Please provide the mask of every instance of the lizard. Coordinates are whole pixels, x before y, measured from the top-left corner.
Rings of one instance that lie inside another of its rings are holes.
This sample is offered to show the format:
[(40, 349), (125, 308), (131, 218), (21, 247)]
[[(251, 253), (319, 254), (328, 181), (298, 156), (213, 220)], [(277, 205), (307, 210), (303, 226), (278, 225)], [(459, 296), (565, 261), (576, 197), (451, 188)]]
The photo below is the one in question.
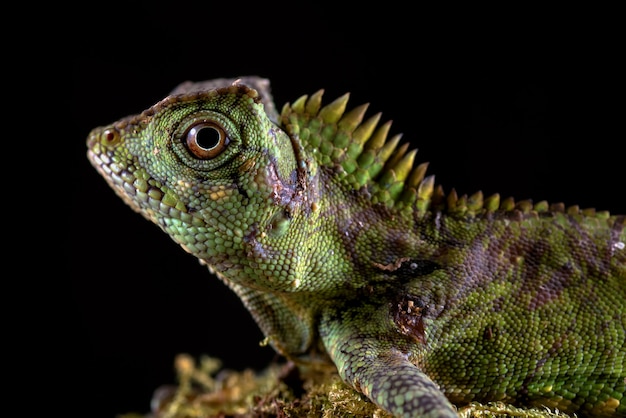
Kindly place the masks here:
[(349, 93), (323, 104), (323, 89), (276, 108), (267, 78), (248, 76), (182, 83), (162, 100), (140, 113), (93, 129), (87, 137), (88, 159), (119, 197), (142, 216), (154, 223), (238, 295), (274, 350), (299, 364), (332, 363), (346, 383), (382, 409), (397, 417), (456, 417), (459, 408), (470, 403), (498, 401), (524, 408), (543, 407), (583, 417), (626, 417), (626, 216), (598, 210), (482, 194), (458, 195), (453, 188), (447, 193), (427, 171), (428, 163), (415, 163), (416, 150), (401, 142), (401, 134), (390, 135), (391, 121), (381, 122), (381, 113), (368, 114), (369, 103), (348, 107)]

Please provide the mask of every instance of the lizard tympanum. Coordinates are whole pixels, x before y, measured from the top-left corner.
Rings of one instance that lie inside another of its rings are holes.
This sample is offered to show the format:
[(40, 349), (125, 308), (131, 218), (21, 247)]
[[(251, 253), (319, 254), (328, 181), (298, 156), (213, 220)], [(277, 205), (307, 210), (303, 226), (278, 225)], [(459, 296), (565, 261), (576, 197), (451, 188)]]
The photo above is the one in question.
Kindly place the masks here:
[(151, 221), (202, 262), (240, 297), (273, 348), (295, 362), (332, 361), (344, 381), (383, 409), (398, 417), (456, 417), (458, 408), (469, 403), (499, 401), (521, 407), (543, 407), (589, 417), (626, 417), (626, 247), (626, 217), (572, 206), (475, 194), (459, 196), (454, 190), (447, 193), (426, 172), (427, 163), (413, 165), (416, 152), (400, 142), (400, 135), (388, 136), (390, 123), (379, 123), (380, 113), (366, 117), (367, 104), (347, 109), (348, 94), (322, 105), (323, 90), (302, 97), (276, 111), (266, 78), (253, 77), (181, 84), (167, 97), (141, 113), (95, 129), (88, 135), (88, 159), (127, 205)]

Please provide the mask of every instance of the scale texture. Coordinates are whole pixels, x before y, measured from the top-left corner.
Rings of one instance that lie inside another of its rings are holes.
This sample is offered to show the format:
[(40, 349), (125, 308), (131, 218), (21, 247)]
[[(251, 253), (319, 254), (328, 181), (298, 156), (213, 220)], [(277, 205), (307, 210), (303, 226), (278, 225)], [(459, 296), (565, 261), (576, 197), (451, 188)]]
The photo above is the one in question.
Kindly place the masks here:
[(398, 417), (457, 417), (457, 409), (471, 402), (500, 402), (521, 408), (544, 407), (584, 417), (626, 417), (626, 332), (626, 216), (571, 206), (481, 195), (460, 196), (453, 190), (446, 192), (427, 172), (427, 163), (414, 164), (416, 152), (401, 142), (400, 135), (389, 135), (391, 124), (380, 121), (381, 113), (367, 115), (368, 104), (348, 107), (348, 94), (322, 104), (323, 90), (300, 97), (278, 110), (273, 103), (268, 79), (249, 77), (180, 84), (168, 97), (141, 113), (93, 130), (87, 138), (88, 159), (112, 188), (129, 206), (159, 227), (237, 293), (275, 350), (298, 364), (333, 363), (344, 381), (383, 409)]

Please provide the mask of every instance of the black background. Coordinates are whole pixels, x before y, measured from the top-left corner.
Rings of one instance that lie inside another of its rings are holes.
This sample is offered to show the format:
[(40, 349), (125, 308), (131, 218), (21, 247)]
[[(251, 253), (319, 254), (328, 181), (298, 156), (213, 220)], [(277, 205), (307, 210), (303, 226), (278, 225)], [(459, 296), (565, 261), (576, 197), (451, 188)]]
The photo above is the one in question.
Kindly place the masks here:
[(74, 166), (70, 216), (71, 242), (67, 255), (71, 275), (70, 300), (72, 314), (67, 321), (74, 329), (70, 354), (79, 360), (77, 381), (92, 416), (112, 417), (128, 411), (147, 412), (152, 391), (161, 384), (174, 383), (173, 360), (176, 353), (205, 354), (220, 357), (228, 368), (261, 367), (275, 356), (271, 348), (257, 345), (263, 337), (239, 300), (217, 279), (153, 225), (134, 213), (112, 192), (87, 161), (85, 142), (89, 129), (141, 111), (156, 102), (182, 81), (254, 74), (270, 78), (278, 106), (324, 87), (327, 101), (350, 91), (352, 105), (370, 102), (370, 112), (383, 111), (383, 119), (393, 119), (392, 133), (403, 132), (404, 139), (419, 149), (417, 161), (430, 161), (429, 169), (448, 192), (453, 186), (460, 194), (481, 191), (519, 199), (532, 198), (626, 213), (623, 188), (624, 153), (622, 68), (617, 65), (620, 53), (611, 24), (583, 11), (570, 16), (543, 11), (495, 11), (481, 21), (465, 14), (378, 6), (365, 12), (340, 12), (327, 5), (292, 5), (254, 8), (237, 3), (216, 5), (181, 2), (165, 8), (148, 1), (135, 9), (117, 6), (97, 6), (76, 25), (72, 78), (71, 158)]

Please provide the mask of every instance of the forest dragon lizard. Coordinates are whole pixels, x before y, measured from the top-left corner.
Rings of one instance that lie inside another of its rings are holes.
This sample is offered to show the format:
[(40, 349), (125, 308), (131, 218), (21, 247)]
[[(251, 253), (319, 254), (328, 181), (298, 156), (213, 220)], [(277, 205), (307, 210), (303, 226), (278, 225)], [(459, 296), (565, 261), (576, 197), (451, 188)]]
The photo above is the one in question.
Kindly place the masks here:
[(323, 90), (302, 97), (276, 111), (266, 78), (247, 77), (181, 84), (172, 94), (142, 113), (93, 130), (87, 140), (89, 160), (124, 201), (205, 264), (239, 296), (275, 350), (296, 362), (320, 360), (334, 363), (342, 379), (381, 408), (399, 417), (456, 417), (457, 408), (470, 402), (500, 401), (521, 407), (544, 406), (580, 416), (626, 417), (626, 229), (626, 217), (543, 202), (517, 201), (477, 193), (467, 197), (444, 191), (426, 171), (427, 163), (414, 165), (415, 151), (400, 143), (400, 135), (388, 137), (390, 122), (380, 124), (380, 112), (366, 118), (367, 103), (347, 110), (348, 93), (322, 106)]

